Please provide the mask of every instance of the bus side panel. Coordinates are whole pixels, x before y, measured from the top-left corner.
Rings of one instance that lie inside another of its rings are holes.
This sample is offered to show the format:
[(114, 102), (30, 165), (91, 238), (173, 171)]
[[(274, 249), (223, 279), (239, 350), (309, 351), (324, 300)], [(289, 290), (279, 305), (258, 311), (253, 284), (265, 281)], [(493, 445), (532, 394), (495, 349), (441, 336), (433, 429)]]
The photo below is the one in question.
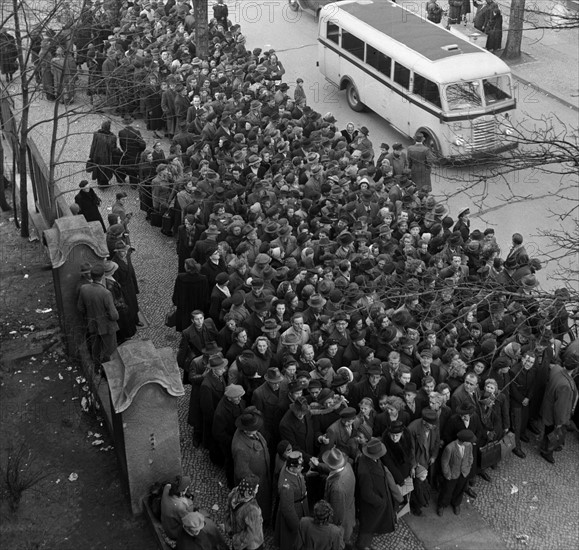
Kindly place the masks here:
[[(400, 100), (389, 87), (384, 86), (382, 82), (365, 73), (364, 74), (364, 81), (363, 102), (373, 111), (378, 114), (387, 121), (391, 122), (393, 116), (398, 108), (396, 99)], [(405, 112), (404, 117), (408, 114)]]

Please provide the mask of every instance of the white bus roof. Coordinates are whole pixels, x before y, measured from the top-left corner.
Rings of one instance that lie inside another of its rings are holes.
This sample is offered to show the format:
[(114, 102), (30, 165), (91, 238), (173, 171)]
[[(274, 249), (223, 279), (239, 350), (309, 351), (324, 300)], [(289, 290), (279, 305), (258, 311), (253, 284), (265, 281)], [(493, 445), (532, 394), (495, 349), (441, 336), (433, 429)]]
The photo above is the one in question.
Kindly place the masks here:
[[(481, 78), (481, 70), (485, 75), (506, 74), (511, 71), (504, 62), (491, 53), (463, 38), (419, 16), (388, 0), (346, 0), (327, 5), (320, 15), (320, 20), (335, 22), (341, 21), (353, 24), (357, 35), (377, 47), (384, 42), (384, 36), (393, 40), (418, 55), (408, 63), (413, 70), (429, 74), (437, 73), (439, 82), (451, 82), (463, 79)], [(458, 56), (468, 56), (469, 64), (462, 63), (458, 72), (456, 61)]]

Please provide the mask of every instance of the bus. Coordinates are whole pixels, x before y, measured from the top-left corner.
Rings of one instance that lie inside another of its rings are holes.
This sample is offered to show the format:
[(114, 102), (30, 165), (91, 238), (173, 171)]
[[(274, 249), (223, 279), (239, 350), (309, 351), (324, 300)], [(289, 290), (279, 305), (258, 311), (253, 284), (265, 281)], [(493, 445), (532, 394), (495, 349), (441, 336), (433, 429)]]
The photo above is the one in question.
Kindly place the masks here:
[(470, 41), (447, 30), (387, 0), (345, 0), (324, 6), (320, 12), (318, 27), (318, 66), (326, 79), (345, 91), (348, 104), (355, 111), (371, 109), (402, 133), (410, 137), (420, 132), (425, 136), (425, 142), (440, 160), (459, 160), (498, 153), (517, 147), (513, 129), (516, 101), (513, 91), (513, 82), (509, 67), (499, 58)]

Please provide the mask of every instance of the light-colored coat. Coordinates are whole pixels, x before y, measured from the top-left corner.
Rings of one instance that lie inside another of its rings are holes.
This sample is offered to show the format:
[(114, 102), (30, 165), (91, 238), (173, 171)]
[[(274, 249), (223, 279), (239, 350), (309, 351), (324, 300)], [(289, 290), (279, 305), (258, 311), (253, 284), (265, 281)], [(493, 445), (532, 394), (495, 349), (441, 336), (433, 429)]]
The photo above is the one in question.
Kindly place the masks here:
[(472, 444), (468, 442), (464, 442), (464, 453), (462, 457), (461, 456), (457, 440), (455, 440), (448, 444), (443, 451), (441, 459), (441, 466), (443, 474), (446, 479), (458, 479), (461, 474), (466, 478), (467, 478), (471, 470), (473, 462), (473, 451)]
[(334, 512), (333, 519), (334, 524), (342, 527), (344, 535), (344, 541), (349, 542), (351, 539), (356, 520), (355, 515), (355, 490), (356, 482), (355, 475), (352, 468), (349, 463), (346, 463), (343, 469), (339, 471), (330, 473), (326, 481), (324, 498), (332, 507)]

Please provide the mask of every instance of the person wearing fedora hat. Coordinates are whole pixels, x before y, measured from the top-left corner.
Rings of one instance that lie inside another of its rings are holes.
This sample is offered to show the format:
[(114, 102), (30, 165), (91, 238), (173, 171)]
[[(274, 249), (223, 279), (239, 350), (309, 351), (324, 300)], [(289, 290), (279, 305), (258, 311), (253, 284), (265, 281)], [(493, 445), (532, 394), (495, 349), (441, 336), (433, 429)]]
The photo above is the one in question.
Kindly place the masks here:
[(294, 449), (299, 449), (303, 454), (305, 462), (308, 462), (311, 457), (315, 455), (314, 429), (312, 417), (307, 399), (302, 396), (296, 398), (289, 406), (289, 408), (282, 417), (279, 426), (279, 434), (281, 438), (288, 441)]
[(267, 443), (261, 432), (264, 426), (264, 417), (256, 407), (252, 406), (246, 408), (236, 420), (236, 429), (232, 442), (232, 453), (234, 464), (234, 483), (238, 484), (244, 478), (249, 475), (255, 475), (259, 480), (259, 486), (256, 498), (263, 515), (264, 525), (269, 523), (271, 512), (271, 498), (272, 494), (271, 485), (270, 454)]
[(416, 419), (411, 422), (408, 427), (408, 431), (414, 447), (414, 451), (411, 462), (411, 474), (414, 479), (415, 489), (411, 496), (410, 504), (411, 510), (414, 515), (420, 516), (424, 513), (420, 509), (428, 505), (430, 497), (430, 493), (426, 479), (430, 471), (438, 456), (440, 448), (440, 437), (437, 413), (430, 409), (426, 408), (421, 411), (421, 418)]
[(330, 470), (325, 484), (324, 495), (324, 499), (329, 502), (334, 511), (333, 523), (343, 528), (343, 532), (344, 542), (347, 546), (351, 546), (353, 532), (356, 520), (355, 511), (356, 478), (352, 467), (346, 456), (338, 448), (332, 448), (322, 454), (322, 461)]
[(130, 313), (124, 299), (123, 293), (120, 284), (115, 280), (114, 276), (119, 267), (117, 263), (109, 260), (105, 260), (104, 265), (105, 274), (104, 283), (106, 288), (111, 292), (115, 306), (119, 314), (118, 322), (119, 328), (117, 332), (117, 345), (121, 344), (135, 335), (137, 330), (134, 318)]
[(287, 455), (285, 468), (280, 472), (278, 484), (279, 505), (275, 525), (275, 541), (280, 550), (294, 550), (300, 519), (309, 516), (309, 508), (306, 481), (302, 473), (304, 461), (302, 451), (293, 450)]
[(354, 426), (357, 416), (356, 411), (353, 407), (349, 406), (340, 409), (339, 413), (339, 419), (332, 423), (323, 435), (317, 438), (321, 445), (321, 453), (334, 447), (340, 450), (353, 462), (357, 456), (358, 450), (358, 446), (355, 437), (355, 431)]
[(224, 394), (226, 385), (226, 374), (228, 367), (228, 361), (220, 355), (214, 355), (209, 360), (208, 364), (209, 370), (202, 381), (199, 393), (199, 402), (202, 415), (203, 431), (203, 444), (209, 451), (210, 458), (213, 463), (217, 465), (223, 466), (224, 462), (224, 458), (221, 453), (219, 447), (213, 437), (212, 429), (214, 414), (219, 403)]
[(417, 132), (415, 138), (415, 144), (408, 146), (407, 151), (409, 170), (410, 168), (410, 178), (415, 184), (418, 191), (426, 194), (432, 192), (431, 175), (431, 169), (436, 159), (431, 149), (424, 144), (425, 135), (421, 132)]
[(321, 294), (315, 293), (310, 296), (307, 302), (308, 306), (304, 311), (303, 314), (304, 323), (308, 325), (313, 332), (320, 329), (320, 318), (324, 311), (324, 307), (328, 301)]
[(264, 426), (262, 432), (273, 450), (278, 438), (278, 427), (277, 423), (279, 419), (280, 386), (284, 379), (279, 369), (275, 367), (269, 367), (264, 377), (264, 381), (254, 392), (252, 398), (252, 405), (262, 412), (264, 419)]
[(395, 529), (396, 523), (396, 506), (402, 502), (402, 495), (391, 474), (380, 460), (387, 452), (383, 443), (378, 438), (373, 438), (362, 448), (362, 453), (358, 460), (357, 471), (357, 480), (359, 531), (357, 543), (358, 548), (371, 548), (374, 534), (392, 533)]

